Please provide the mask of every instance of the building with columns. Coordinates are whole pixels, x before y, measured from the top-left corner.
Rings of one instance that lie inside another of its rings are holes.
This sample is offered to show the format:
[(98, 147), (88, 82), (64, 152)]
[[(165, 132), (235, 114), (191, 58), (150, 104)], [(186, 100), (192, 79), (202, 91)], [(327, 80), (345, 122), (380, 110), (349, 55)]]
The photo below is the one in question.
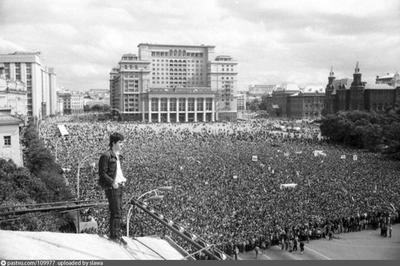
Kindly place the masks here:
[(56, 75), (53, 68), (50, 68), (44, 65), (40, 57), (40, 52), (16, 52), (8, 54), (0, 54), (0, 66), (4, 68), (6, 80), (16, 81), (20, 81), (26, 84), (27, 94), (27, 108), (28, 116), (32, 116), (40, 118), (56, 114), (57, 103), (56, 86)]
[(143, 94), (142, 117), (142, 121), (155, 122), (205, 122), (215, 122), (215, 107), (216, 109), (215, 93), (207, 87), (192, 89), (151, 88), (147, 93)]
[(220, 56), (214, 57), (214, 46), (170, 45), (140, 43), (138, 47), (138, 56), (134, 54), (124, 54), (117, 67), (114, 67), (110, 73), (110, 101), (111, 109), (114, 115), (118, 114), (124, 119), (154, 122), (185, 122), (231, 120), (236, 120), (237, 114), (237, 104), (234, 96), (236, 87), (236, 62), (229, 56)]

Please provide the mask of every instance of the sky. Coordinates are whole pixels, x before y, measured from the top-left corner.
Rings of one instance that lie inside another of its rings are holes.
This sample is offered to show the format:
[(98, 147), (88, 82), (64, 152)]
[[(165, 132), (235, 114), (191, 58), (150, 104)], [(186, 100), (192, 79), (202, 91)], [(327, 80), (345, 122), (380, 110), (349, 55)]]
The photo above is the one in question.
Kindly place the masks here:
[(253, 84), (268, 84), (295, 83), (301, 86), (311, 85), (325, 87), (331, 65), (337, 78), (352, 77), (357, 60), (365, 81), (372, 82), (377, 75), (400, 71), (400, 1), (395, 0), (212, 0), (28, 0), (0, 0), (0, 53), (10, 53), (16, 51), (40, 51), (45, 64), (55, 68), (58, 86), (65, 89), (84, 90), (96, 88), (109, 89), (109, 71), (116, 65), (124, 53), (137, 53), (137, 44), (145, 43), (200, 45), (215, 45), (216, 54), (231, 55), (238, 63), (238, 89), (242, 90)]

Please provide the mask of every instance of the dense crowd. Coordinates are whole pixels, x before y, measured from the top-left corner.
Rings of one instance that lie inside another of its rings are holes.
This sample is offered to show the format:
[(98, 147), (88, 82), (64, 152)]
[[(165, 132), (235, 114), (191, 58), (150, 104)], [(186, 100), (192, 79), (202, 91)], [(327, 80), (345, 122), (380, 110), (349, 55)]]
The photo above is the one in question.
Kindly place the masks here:
[[(236, 246), (240, 251), (249, 250), (257, 246), (265, 248), (271, 245), (281, 244), (283, 248), (293, 249), (299, 242), (320, 237), (332, 237), (332, 234), (376, 227), (388, 227), (398, 216), (400, 193), (400, 162), (385, 159), (376, 154), (358, 150), (347, 149), (327, 143), (321, 139), (317, 125), (303, 121), (293, 122), (282, 122), (261, 120), (231, 123), (161, 124), (102, 122), (63, 122), (70, 134), (65, 137), (59, 137), (56, 119), (42, 123), (40, 128), (41, 136), (53, 153), (57, 153), (58, 161), (66, 171), (66, 177), (72, 190), (76, 193), (78, 164), (80, 164), (80, 200), (104, 200), (104, 193), (97, 184), (97, 166), (99, 154), (107, 149), (110, 132), (119, 132), (125, 136), (123, 156), (123, 171), (128, 180), (124, 194), (125, 200), (161, 186), (173, 186), (173, 191), (165, 193), (164, 200), (151, 202), (152, 206), (165, 216), (179, 223), (189, 230), (221, 248), (232, 255)], [(131, 234), (164, 234), (163, 228), (141, 213), (136, 213), (131, 222)], [(108, 226), (108, 208), (92, 210), (101, 233), (106, 233)], [(294, 188), (281, 189), (281, 184), (296, 183)]]

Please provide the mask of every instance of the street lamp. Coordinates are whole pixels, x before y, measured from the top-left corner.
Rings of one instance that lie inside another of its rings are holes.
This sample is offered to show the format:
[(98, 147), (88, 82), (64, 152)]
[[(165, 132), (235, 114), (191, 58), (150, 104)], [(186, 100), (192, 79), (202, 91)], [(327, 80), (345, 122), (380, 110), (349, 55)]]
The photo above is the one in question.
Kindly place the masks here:
[[(164, 195), (160, 195), (159, 193), (165, 191), (170, 191), (174, 188), (171, 186), (163, 186), (146, 192), (137, 197), (136, 201), (138, 201), (145, 196), (150, 194), (152, 193), (156, 194), (153, 196), (148, 198), (147, 200), (162, 200), (164, 197)], [(127, 237), (129, 237), (130, 220), (131, 218), (134, 205), (132, 203), (128, 211), (127, 218)], [(131, 202), (134, 196), (133, 195), (125, 205), (124, 207)]]
[(89, 158), (93, 157), (95, 155), (100, 155), (100, 153), (96, 153), (94, 154), (90, 154), (86, 156), (78, 163), (77, 180), (77, 197), (78, 201), (80, 197), (80, 169), (85, 161)]
[[(92, 156), (94, 155), (92, 154), (85, 156), (78, 164), (77, 179), (77, 200), (79, 200), (80, 196), (80, 169), (82, 165), (86, 160)], [(80, 233), (80, 221), (79, 208), (77, 211), (77, 233)], [(98, 154), (100, 153), (95, 153)]]
[(110, 109), (112, 116), (113, 114), (112, 110), (113, 111), (114, 110), (118, 112), (118, 116), (120, 117), (121, 115), (121, 111), (117, 108), (112, 108)]

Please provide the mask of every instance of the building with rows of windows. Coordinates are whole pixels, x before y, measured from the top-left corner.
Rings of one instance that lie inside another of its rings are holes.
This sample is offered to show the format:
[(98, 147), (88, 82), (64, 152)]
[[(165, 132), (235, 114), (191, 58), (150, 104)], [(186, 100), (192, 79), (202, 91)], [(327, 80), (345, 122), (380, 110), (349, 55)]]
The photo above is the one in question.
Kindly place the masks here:
[(234, 95), (237, 79), (236, 62), (229, 56), (214, 56), (214, 46), (208, 46), (149, 44), (138, 44), (138, 54), (123, 54), (118, 66), (112, 69), (110, 73), (110, 105), (113, 113), (118, 113), (125, 119), (139, 120), (151, 122), (186, 122), (232, 120), (237, 120), (237, 104)]
[(400, 106), (400, 86), (394, 82), (390, 83), (384, 80), (380, 82), (378, 77), (375, 84), (367, 84), (367, 82), (362, 81), (362, 74), (361, 74), (358, 61), (353, 75), (353, 79), (342, 79), (336, 80), (333, 69), (331, 69), (328, 79), (328, 83), (326, 87), (325, 106), (325, 111), (328, 115), (339, 111), (360, 110), (379, 112), (384, 112), (388, 109), (395, 108)]
[(6, 80), (16, 81), (24, 83), (26, 85), (27, 97), (27, 110), (28, 116), (32, 116), (40, 118), (50, 115), (56, 114), (57, 103), (56, 88), (56, 75), (53, 68), (49, 68), (42, 63), (40, 56), (40, 52), (15, 52), (8, 54), (0, 54), (0, 67), (3, 68)]

